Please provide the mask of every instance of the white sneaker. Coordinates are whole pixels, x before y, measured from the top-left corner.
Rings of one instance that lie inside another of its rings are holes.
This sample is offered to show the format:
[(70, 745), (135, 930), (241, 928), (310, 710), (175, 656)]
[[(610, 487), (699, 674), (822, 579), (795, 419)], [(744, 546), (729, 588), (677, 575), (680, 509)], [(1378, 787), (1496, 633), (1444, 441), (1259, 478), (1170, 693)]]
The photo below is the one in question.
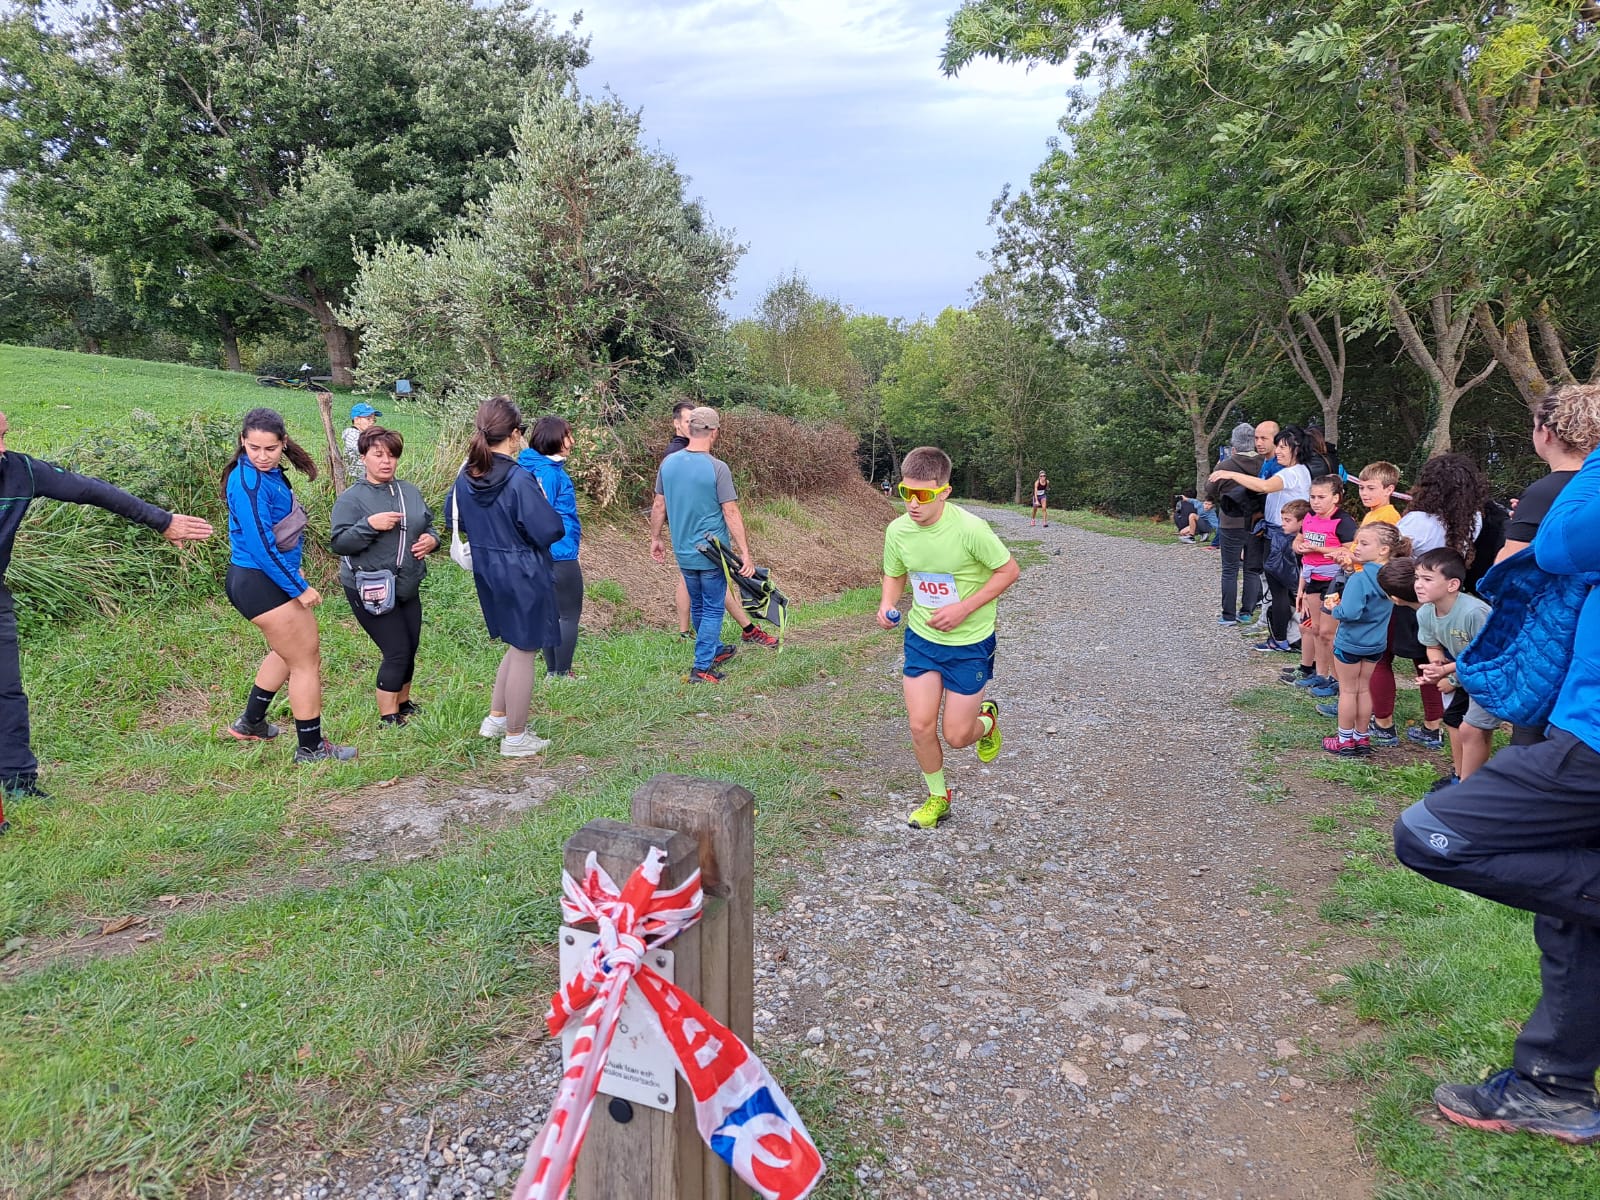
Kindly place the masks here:
[(502, 737), (500, 744), (500, 755), (508, 757), (531, 756), (539, 753), (550, 745), (549, 740), (539, 737), (531, 727), (524, 730), (522, 734), (513, 736), (509, 735)]
[(485, 738), (503, 738), (506, 733), (506, 716), (485, 716), (480, 726), (479, 735)]

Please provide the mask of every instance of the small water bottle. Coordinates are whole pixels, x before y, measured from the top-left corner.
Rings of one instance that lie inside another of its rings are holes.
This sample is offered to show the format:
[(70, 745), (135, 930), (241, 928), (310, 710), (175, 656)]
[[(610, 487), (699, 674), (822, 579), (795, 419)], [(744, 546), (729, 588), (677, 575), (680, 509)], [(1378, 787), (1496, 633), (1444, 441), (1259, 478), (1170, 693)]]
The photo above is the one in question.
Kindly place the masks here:
[(901, 612), (897, 609), (890, 609), (885, 612), (885, 618), (889, 621), (891, 625), (897, 625), (901, 619)]

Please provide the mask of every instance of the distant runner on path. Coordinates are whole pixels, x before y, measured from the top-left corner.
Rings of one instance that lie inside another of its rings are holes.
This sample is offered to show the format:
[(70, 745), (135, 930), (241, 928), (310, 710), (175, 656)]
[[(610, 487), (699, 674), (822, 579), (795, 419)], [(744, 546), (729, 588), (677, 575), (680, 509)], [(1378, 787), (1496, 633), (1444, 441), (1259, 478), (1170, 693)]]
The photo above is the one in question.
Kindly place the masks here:
[(1048, 528), (1048, 516), (1047, 503), (1049, 483), (1045, 470), (1041, 469), (1033, 488), (1033, 502), (1030, 525), (1034, 524), (1036, 518), (1042, 515), (1044, 519), (1044, 527)]
[(877, 622), (886, 629), (895, 627), (888, 614), (897, 609), (909, 580), (912, 596), (905, 635), (903, 687), (914, 750), (929, 790), (928, 799), (907, 817), (912, 828), (932, 829), (950, 814), (950, 790), (945, 781), (939, 723), (940, 704), (944, 704), (943, 739), (952, 749), (975, 745), (980, 762), (994, 761), (1001, 747), (997, 703), (984, 699), (984, 691), (994, 672), (996, 599), (1020, 577), (1020, 567), (986, 522), (947, 501), (952, 460), (938, 447), (920, 447), (905, 456), (899, 493), (908, 511), (890, 523), (885, 533), (884, 574)]

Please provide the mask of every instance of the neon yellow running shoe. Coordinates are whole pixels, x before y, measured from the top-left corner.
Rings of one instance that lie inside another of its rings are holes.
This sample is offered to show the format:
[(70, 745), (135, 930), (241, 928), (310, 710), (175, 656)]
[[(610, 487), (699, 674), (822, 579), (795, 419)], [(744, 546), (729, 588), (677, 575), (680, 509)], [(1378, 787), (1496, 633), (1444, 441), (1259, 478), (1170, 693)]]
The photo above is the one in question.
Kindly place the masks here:
[(908, 823), (912, 828), (929, 829), (933, 828), (949, 816), (950, 804), (950, 792), (943, 795), (930, 795), (922, 805), (908, 816)]
[(994, 761), (1001, 749), (1002, 739), (998, 719), (998, 704), (991, 700), (985, 700), (980, 705), (980, 715), (989, 715), (993, 722), (990, 732), (980, 737), (976, 743), (976, 752), (979, 760), (986, 763)]

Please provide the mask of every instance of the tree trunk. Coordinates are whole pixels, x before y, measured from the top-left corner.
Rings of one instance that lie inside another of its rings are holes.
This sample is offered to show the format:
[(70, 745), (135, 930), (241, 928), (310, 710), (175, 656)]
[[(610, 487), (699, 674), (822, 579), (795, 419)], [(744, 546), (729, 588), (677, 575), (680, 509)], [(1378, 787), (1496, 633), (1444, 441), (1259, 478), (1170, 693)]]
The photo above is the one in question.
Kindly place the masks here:
[(86, 353), (98, 355), (103, 353), (103, 349), (102, 344), (96, 336), (89, 334), (83, 334), (84, 351)]
[(1196, 469), (1196, 491), (1194, 495), (1197, 500), (1202, 497), (1212, 469), (1212, 464), (1209, 445), (1210, 435), (1206, 428), (1203, 416), (1198, 411), (1191, 413), (1190, 421), (1193, 440), (1194, 458)]
[(317, 284), (314, 273), (308, 269), (302, 272), (302, 278), (311, 297), (313, 312), (326, 346), (333, 385), (351, 387), (354, 383), (353, 371), (356, 361), (356, 337), (353, 331), (337, 323), (327, 292)]
[(242, 369), (242, 364), (237, 332), (230, 319), (225, 313), (218, 317), (218, 322), (226, 370), (239, 373)]
[(1446, 386), (1440, 386), (1438, 397), (1438, 406), (1429, 438), (1428, 458), (1432, 458), (1450, 452), (1452, 446), (1451, 423), (1454, 409), (1465, 389)]
[(1013, 471), (1014, 477), (1014, 481), (1013, 504), (1020, 505), (1022, 492), (1022, 472), (1020, 466), (1014, 465)]
[(317, 399), (325, 434), (330, 476), (333, 482), (335, 495), (341, 495), (346, 487), (343, 455), (338, 437), (335, 432), (332, 410), (332, 396), (325, 392), (317, 392)]

